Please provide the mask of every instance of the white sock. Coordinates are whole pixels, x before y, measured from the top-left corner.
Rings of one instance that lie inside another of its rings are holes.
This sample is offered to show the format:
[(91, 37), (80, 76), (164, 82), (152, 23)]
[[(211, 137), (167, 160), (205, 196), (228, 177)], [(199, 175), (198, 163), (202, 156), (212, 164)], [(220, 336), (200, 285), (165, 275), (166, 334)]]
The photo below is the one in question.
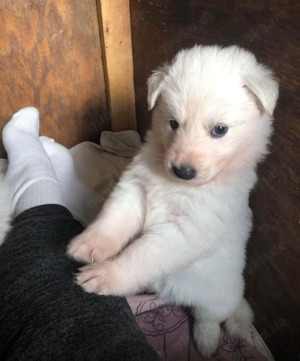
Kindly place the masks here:
[(53, 139), (43, 136), (39, 138), (52, 163), (61, 187), (64, 201), (67, 207), (75, 218), (85, 225), (88, 225), (95, 217), (98, 213), (103, 202), (102, 198), (95, 192), (84, 185), (77, 177), (72, 156), (67, 148), (57, 143)]
[(37, 109), (29, 107), (22, 109), (16, 113), (4, 128), (2, 133), (3, 143), (8, 155), (8, 169), (5, 177), (7, 182), (11, 189), (13, 206), (15, 211), (15, 215), (35, 206), (46, 204), (57, 204), (64, 205), (60, 186), (55, 174), (52, 164), (39, 139), (39, 114)]

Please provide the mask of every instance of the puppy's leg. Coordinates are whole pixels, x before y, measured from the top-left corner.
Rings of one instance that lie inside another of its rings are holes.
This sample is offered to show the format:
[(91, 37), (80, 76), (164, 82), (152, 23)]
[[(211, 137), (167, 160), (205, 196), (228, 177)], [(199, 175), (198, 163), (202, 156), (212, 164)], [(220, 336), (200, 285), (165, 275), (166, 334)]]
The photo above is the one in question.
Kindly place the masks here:
[(226, 306), (226, 311), (222, 309), (221, 305), (218, 305), (211, 303), (210, 307), (214, 306), (215, 311), (212, 313), (212, 309), (201, 307), (194, 308), (193, 313), (195, 318), (194, 329), (194, 339), (197, 346), (204, 357), (211, 357), (216, 350), (218, 345), (220, 332), (220, 323), (227, 319), (225, 323), (225, 327), (229, 333), (238, 335), (242, 337), (247, 335), (250, 329), (251, 324), (253, 320), (253, 313), (249, 305), (243, 297), (240, 303), (236, 310), (228, 317), (228, 313), (229, 311)]
[(219, 341), (220, 331), (220, 320), (216, 320), (213, 316), (202, 307), (196, 307), (193, 311), (194, 316), (195, 320), (194, 321), (194, 327), (193, 332), (194, 336), (194, 340), (198, 349), (204, 357), (210, 358), (217, 349)]
[(229, 317), (225, 323), (225, 327), (229, 333), (238, 335), (244, 337), (249, 333), (250, 327), (253, 321), (254, 317), (253, 311), (247, 301), (243, 298), (242, 299), (240, 304), (234, 313)]
[(104, 295), (128, 295), (139, 291), (145, 287), (151, 285), (154, 281), (187, 265), (200, 258), (205, 253), (205, 247), (201, 248), (201, 243), (190, 243), (176, 228), (175, 224), (169, 224), (164, 230), (160, 229), (151, 229), (151, 232), (144, 231), (143, 235), (122, 251), (118, 256), (104, 264), (96, 264), (83, 267), (78, 275), (78, 282), (87, 292), (94, 292)]
[(126, 244), (141, 228), (144, 217), (142, 203), (143, 205), (143, 197), (142, 190), (132, 182), (132, 184), (121, 182), (117, 186), (105, 204), (97, 219), (83, 232), (72, 240), (68, 247), (67, 254), (73, 258), (86, 262), (102, 262), (117, 254)]

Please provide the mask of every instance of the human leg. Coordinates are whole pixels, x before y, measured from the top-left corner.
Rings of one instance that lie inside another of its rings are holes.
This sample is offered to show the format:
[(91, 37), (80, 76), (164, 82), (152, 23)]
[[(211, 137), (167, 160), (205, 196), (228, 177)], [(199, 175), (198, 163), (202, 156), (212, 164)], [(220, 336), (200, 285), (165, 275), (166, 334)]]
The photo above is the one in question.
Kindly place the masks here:
[(86, 293), (74, 282), (73, 277), (80, 264), (64, 255), (69, 240), (81, 232), (83, 228), (81, 224), (75, 220), (66, 208), (54, 204), (31, 208), (21, 214), (15, 219), (12, 229), (0, 250), (0, 360), (41, 360), (45, 359), (66, 360), (160, 360), (155, 351), (151, 348), (138, 326), (125, 299), (114, 297), (102, 297)]
[(34, 206), (50, 203), (64, 205), (61, 190), (51, 162), (43, 148), (39, 138), (39, 115), (37, 109), (29, 107), (19, 110), (6, 125), (3, 130), (3, 143), (7, 153), (9, 164), (6, 176), (6, 181), (10, 188), (11, 192), (13, 206), (16, 216), (25, 210)]
[(62, 360), (142, 360), (149, 361), (160, 359), (150, 346), (138, 326), (125, 299), (112, 297), (101, 297), (86, 293), (74, 282), (74, 275), (80, 264), (65, 255), (69, 240), (84, 230), (82, 226), (63, 205), (61, 190), (49, 158), (39, 142), (38, 135), (38, 121), (36, 111), (31, 109), (19, 112), (5, 128), (4, 135), (4, 142), (8, 155), (9, 162), (7, 178), (11, 186), (12, 196), (17, 216), (10, 231), (0, 249), (0, 359), (4, 361)]
[(65, 147), (57, 143), (52, 139), (48, 137), (42, 136), (40, 140), (53, 165), (55, 173), (61, 187), (64, 201), (67, 208), (69, 209), (73, 216), (86, 226), (93, 220), (100, 211), (103, 200), (101, 196), (92, 190), (87, 188), (78, 178), (75, 169), (72, 156), (69, 150)]

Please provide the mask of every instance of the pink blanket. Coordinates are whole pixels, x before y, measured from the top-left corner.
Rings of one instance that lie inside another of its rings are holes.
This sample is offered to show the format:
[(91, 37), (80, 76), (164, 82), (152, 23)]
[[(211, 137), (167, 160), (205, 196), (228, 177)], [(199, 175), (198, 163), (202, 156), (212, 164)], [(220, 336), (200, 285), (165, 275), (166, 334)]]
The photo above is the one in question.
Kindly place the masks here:
[[(195, 361), (208, 360), (200, 355), (195, 348), (191, 336), (191, 324), (189, 316), (183, 308), (178, 306), (168, 304), (156, 295), (138, 295), (127, 299), (132, 310), (136, 317), (141, 328), (154, 348), (160, 353), (162, 360), (169, 361)], [(223, 329), (220, 337), (218, 349), (211, 359), (221, 361), (231, 360), (238, 361), (254, 360), (261, 361), (272, 360), (271, 354), (268, 358), (269, 352), (263, 342), (258, 335), (252, 333), (257, 333), (254, 327), (250, 334), (251, 344), (245, 339), (235, 336), (230, 335)], [(256, 343), (260, 344), (258, 348), (255, 343), (255, 338), (257, 339)]]

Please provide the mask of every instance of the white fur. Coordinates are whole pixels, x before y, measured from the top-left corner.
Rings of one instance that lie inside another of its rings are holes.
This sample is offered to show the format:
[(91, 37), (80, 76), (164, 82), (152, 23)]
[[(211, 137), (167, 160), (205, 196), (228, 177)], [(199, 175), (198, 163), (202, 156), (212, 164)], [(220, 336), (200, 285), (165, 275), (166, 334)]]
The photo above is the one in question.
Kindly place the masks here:
[[(102, 294), (126, 295), (150, 288), (171, 301), (192, 307), (195, 318), (194, 334), (196, 343), (206, 357), (211, 355), (217, 347), (221, 321), (225, 321), (229, 331), (238, 332), (248, 327), (252, 320), (252, 310), (243, 298), (244, 282), (242, 273), (244, 268), (246, 243), (251, 229), (251, 212), (248, 206), (248, 196), (256, 181), (255, 167), (267, 152), (268, 139), (272, 130), (272, 115), (278, 95), (278, 83), (273, 79), (271, 71), (258, 63), (253, 55), (237, 47), (221, 48), (216, 46), (208, 47), (196, 46), (192, 49), (180, 51), (170, 65), (166, 65), (153, 73), (148, 82), (148, 96), (149, 110), (155, 106), (153, 117), (153, 125), (148, 134), (147, 142), (122, 177), (95, 222), (71, 242), (67, 254), (85, 261), (97, 261), (93, 264), (82, 268), (77, 280), (87, 291)], [(190, 165), (198, 172), (195, 178), (188, 180), (177, 179), (172, 170), (172, 166)], [(211, 129), (218, 124), (228, 125), (228, 134), (221, 138), (212, 138)], [(176, 119), (179, 124), (178, 130), (171, 130), (170, 119)]]
[(9, 195), (9, 191), (4, 179), (0, 176), (0, 245), (3, 243), (4, 239), (10, 228), (10, 223), (12, 211), (11, 202)]

